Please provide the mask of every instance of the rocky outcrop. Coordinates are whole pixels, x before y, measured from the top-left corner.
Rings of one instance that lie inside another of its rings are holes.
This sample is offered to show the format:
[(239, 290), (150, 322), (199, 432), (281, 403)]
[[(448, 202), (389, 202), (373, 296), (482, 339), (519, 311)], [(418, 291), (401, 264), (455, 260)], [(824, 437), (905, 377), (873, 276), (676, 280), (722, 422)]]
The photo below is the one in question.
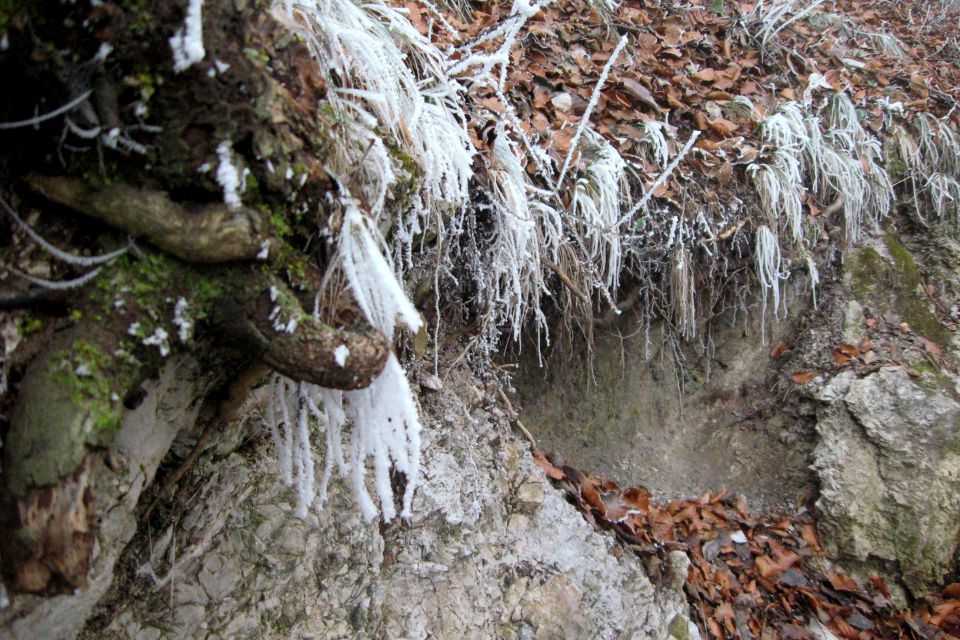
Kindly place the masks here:
[[(97, 603), (112, 585), (116, 562), (137, 530), (136, 508), (143, 491), (152, 482), (157, 469), (183, 424), (193, 424), (198, 414), (204, 385), (193, 360), (178, 358), (166, 364), (157, 380), (145, 385), (145, 398), (137, 408), (126, 413), (105, 465), (90, 455), (83, 469), (73, 476), (73, 487), (85, 495), (83, 500), (56, 497), (62, 487), (48, 487), (45, 503), (28, 510), (51, 519), (37, 523), (36, 529), (49, 529), (74, 546), (82, 539), (88, 539), (92, 548), (89, 565), (83, 564), (82, 587), (60, 595), (46, 596), (18, 594), (0, 610), (0, 639), (43, 638), (53, 640), (75, 637)], [(78, 509), (78, 505), (90, 506), (90, 495), (102, 496), (96, 507), (103, 516), (92, 523), (86, 521), (88, 514)], [(24, 565), (36, 572), (44, 572), (43, 557), (33, 558)], [(48, 555), (58, 551), (58, 539), (48, 539), (40, 546)], [(50, 514), (61, 515), (57, 522)], [(34, 520), (27, 516), (28, 526)]]
[(688, 627), (682, 581), (654, 586), (638, 559), (595, 530), (545, 480), (497, 407), (485, 403), (489, 395), (461, 372), (443, 390), (424, 396), (424, 479), (415, 497), (412, 523), (364, 524), (347, 489), (333, 490), (325, 510), (301, 520), (293, 516), (294, 495), (281, 483), (269, 448), (257, 446), (218, 457), (215, 446), (197, 465), (187, 499), (174, 506), (164, 530), (141, 531), (128, 549), (113, 589), (82, 635), (87, 638), (286, 638), (290, 637), (485, 638), (668, 638), (671, 630)]
[(916, 596), (937, 587), (955, 562), (960, 526), (960, 404), (934, 385), (912, 380), (902, 366), (892, 370), (884, 368), (859, 380), (851, 371), (835, 376), (818, 394), (823, 404), (817, 426), (820, 439), (814, 453), (814, 467), (820, 479), (819, 527), (831, 554), (859, 563), (886, 563), (901, 575), (903, 583)]

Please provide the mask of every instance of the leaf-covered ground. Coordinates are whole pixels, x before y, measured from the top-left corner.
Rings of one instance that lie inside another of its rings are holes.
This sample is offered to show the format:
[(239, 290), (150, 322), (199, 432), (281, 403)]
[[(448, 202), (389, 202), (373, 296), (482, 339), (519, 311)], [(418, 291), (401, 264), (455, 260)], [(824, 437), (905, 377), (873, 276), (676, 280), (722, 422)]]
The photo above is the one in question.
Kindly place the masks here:
[(837, 637), (852, 640), (906, 638), (946, 640), (960, 636), (960, 582), (947, 585), (940, 594), (931, 595), (916, 603), (912, 610), (898, 611), (892, 603), (890, 590), (881, 577), (872, 576), (862, 583), (825, 561), (811, 513), (801, 508), (796, 516), (754, 518), (743, 499), (722, 492), (656, 505), (645, 488), (623, 488), (588, 474), (556, 458), (550, 459), (537, 451), (534, 458), (547, 475), (564, 489), (569, 499), (594, 526), (613, 532), (626, 551), (646, 559), (648, 569), (659, 570), (670, 550), (686, 551), (691, 563), (685, 586), (693, 617), (712, 638), (812, 640), (831, 637), (823, 635), (824, 628)]
[[(502, 104), (492, 89), (480, 101), (492, 112), (500, 115), (513, 108), (527, 134), (538, 134), (542, 144), (561, 165), (582, 115), (622, 32), (630, 37), (626, 50), (613, 65), (593, 112), (594, 128), (609, 139), (624, 157), (637, 153), (644, 141), (643, 122), (667, 120), (676, 133), (690, 129), (703, 132), (693, 146), (700, 151), (687, 165), (709, 180), (703, 184), (706, 197), (718, 198), (717, 189), (730, 183), (736, 167), (757, 157), (756, 120), (772, 113), (778, 103), (788, 100), (807, 100), (822, 80), (832, 91), (850, 91), (854, 101), (881, 100), (889, 104), (899, 102), (904, 110), (960, 117), (954, 108), (960, 98), (960, 32), (955, 17), (939, 2), (844, 1), (821, 6), (800, 20), (790, 20), (811, 3), (773, 2), (771, 7), (796, 3), (795, 10), (767, 27), (762, 4), (696, 0), (681, 5), (650, 0), (631, 0), (604, 11), (587, 2), (564, 0), (547, 5), (528, 20), (524, 35), (511, 50), (505, 92), (514, 107)], [(448, 12), (445, 18), (457, 29), (457, 38), (436, 24), (433, 15), (421, 2), (403, 2), (412, 23), (442, 46), (463, 46), (510, 19), (512, 2), (490, 2), (473, 11), (469, 23)], [(880, 105), (859, 106), (862, 120), (879, 128), (885, 115)], [(684, 192), (678, 177), (667, 182), (653, 194), (664, 199)], [(741, 114), (731, 102), (738, 96), (750, 98), (756, 112)], [(474, 122), (473, 141), (483, 147), (483, 122)], [(485, 46), (492, 54), (500, 44), (493, 39)], [(536, 175), (536, 165), (529, 159), (527, 172)], [(814, 204), (811, 215), (821, 212)]]

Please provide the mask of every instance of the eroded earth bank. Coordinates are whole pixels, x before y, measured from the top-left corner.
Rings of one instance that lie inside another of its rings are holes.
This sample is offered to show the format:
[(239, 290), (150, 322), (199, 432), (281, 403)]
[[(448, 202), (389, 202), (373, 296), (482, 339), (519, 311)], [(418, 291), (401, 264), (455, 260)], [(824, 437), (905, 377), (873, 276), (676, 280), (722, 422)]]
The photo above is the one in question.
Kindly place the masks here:
[(82, 1), (63, 3), (0, 2), (0, 292), (0, 637), (13, 639), (308, 638), (960, 638), (960, 388), (958, 382), (960, 151), (956, 3), (838, 2), (507, 2), (187, 0), (169, 3)]

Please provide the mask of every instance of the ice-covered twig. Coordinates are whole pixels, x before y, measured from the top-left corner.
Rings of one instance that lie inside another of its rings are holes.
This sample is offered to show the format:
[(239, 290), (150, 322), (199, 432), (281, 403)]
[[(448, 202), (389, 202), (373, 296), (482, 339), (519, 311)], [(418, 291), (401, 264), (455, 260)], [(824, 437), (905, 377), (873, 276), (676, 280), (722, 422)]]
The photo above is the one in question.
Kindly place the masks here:
[(100, 272), (102, 267), (99, 267), (75, 279), (64, 281), (53, 281), (29, 275), (11, 267), (6, 268), (15, 275), (29, 282), (47, 289), (56, 290), (66, 290), (80, 287), (94, 279)]
[(6, 122), (0, 122), (0, 130), (12, 129), (36, 125), (59, 116), (70, 111), (88, 99), (93, 92), (88, 89), (64, 105), (50, 112), (27, 119), (18, 121)]
[(101, 265), (111, 261), (124, 254), (128, 251), (130, 247), (125, 247), (108, 253), (95, 256), (81, 256), (61, 250), (49, 242), (22, 220), (16, 212), (4, 198), (0, 197), (0, 205), (6, 212), (30, 238), (56, 258), (68, 264), (87, 267)]
[(571, 142), (555, 187), (559, 190), (562, 186), (571, 161), (584, 130), (588, 125), (590, 117), (599, 100), (603, 86), (612, 68), (626, 44), (628, 39), (625, 33), (619, 41), (607, 62), (595, 86), (589, 102)]
[(677, 167), (692, 147), (700, 135), (701, 131), (693, 131), (690, 137), (680, 152), (676, 155), (671, 163), (659, 176), (636, 204), (613, 225), (610, 229), (617, 229), (624, 223), (632, 218), (650, 199), (658, 188), (664, 183)]

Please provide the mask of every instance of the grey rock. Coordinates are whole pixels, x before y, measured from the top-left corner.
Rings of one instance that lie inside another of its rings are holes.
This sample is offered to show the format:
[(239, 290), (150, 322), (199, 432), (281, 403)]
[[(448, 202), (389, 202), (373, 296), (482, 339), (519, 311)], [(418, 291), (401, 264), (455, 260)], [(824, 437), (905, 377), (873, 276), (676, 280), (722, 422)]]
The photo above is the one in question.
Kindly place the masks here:
[(824, 404), (817, 427), (821, 439), (815, 450), (813, 467), (820, 479), (821, 494), (817, 505), (822, 514), (818, 524), (829, 552), (860, 564), (877, 559), (898, 566), (904, 583), (917, 597), (937, 586), (953, 566), (960, 529), (960, 405), (933, 381), (933, 375), (914, 382), (902, 368), (893, 370), (882, 369), (860, 380), (849, 372), (838, 375), (818, 394)]
[[(203, 457), (194, 471), (201, 486), (175, 522), (176, 566), (170, 566), (171, 553), (155, 560), (157, 581), (115, 593), (107, 604), (116, 614), (106, 629), (86, 632), (87, 638), (124, 639), (159, 628), (161, 638), (479, 638), (667, 638), (669, 622), (688, 611), (684, 594), (673, 585), (654, 586), (637, 558), (628, 553), (615, 554), (615, 540), (594, 530), (558, 491), (545, 482), (523, 442), (512, 433), (507, 422), (470, 409), (470, 390), (480, 387), (461, 372), (455, 372), (441, 390), (424, 397), (423, 474), (414, 502), (412, 523), (363, 523), (346, 486), (333, 485), (326, 510), (299, 521), (291, 513), (295, 495), (281, 483), (270, 449), (214, 461)], [(148, 539), (137, 537), (126, 552), (133, 557), (149, 557)]]

